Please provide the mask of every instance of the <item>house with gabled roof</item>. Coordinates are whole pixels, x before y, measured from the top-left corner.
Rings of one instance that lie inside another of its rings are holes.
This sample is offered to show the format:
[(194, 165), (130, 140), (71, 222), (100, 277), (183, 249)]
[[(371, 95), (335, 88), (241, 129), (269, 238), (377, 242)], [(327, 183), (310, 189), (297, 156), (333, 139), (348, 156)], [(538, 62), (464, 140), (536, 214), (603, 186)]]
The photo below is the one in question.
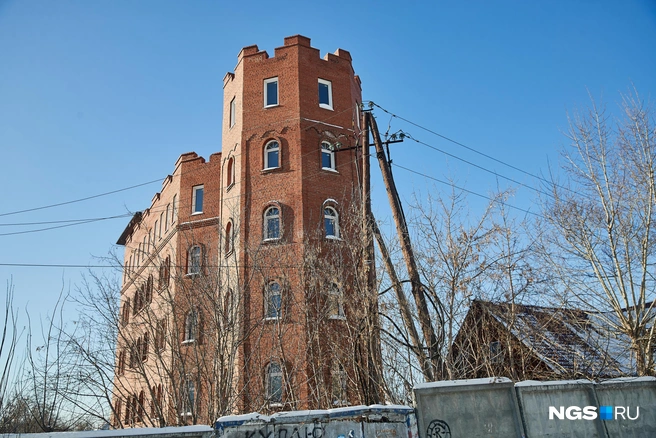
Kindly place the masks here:
[(477, 378), (491, 376), (507, 376), (517, 380), (534, 380), (584, 378), (598, 380), (636, 374), (630, 349), (630, 340), (624, 335), (609, 329), (608, 321), (612, 314), (585, 311), (580, 309), (561, 307), (549, 307), (511, 303), (497, 303), (488, 301), (474, 300), (450, 349), (450, 354), (462, 378)]

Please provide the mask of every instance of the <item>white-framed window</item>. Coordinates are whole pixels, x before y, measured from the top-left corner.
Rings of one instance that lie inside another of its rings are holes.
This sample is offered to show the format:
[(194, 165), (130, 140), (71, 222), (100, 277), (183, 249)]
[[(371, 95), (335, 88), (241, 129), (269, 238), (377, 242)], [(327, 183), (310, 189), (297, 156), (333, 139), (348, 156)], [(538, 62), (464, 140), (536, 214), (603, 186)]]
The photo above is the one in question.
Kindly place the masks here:
[(332, 85), (331, 81), (320, 79), (318, 79), (318, 84), (319, 106), (322, 108), (333, 110), (332, 89)]
[(270, 141), (265, 145), (264, 150), (264, 169), (271, 169), (280, 167), (280, 144), (276, 141)]
[(321, 160), (322, 168), (330, 170), (336, 170), (335, 157), (334, 146), (327, 142), (321, 142)]
[(276, 106), (279, 104), (278, 93), (278, 77), (266, 79), (264, 81), (264, 108)]
[(236, 97), (233, 97), (233, 98), (230, 103), (230, 112), (229, 127), (231, 128), (235, 125), (236, 121)]
[(185, 318), (184, 339), (182, 341), (188, 343), (196, 341), (198, 337), (199, 315), (197, 309), (191, 309), (187, 314)]
[(264, 217), (264, 225), (263, 234), (264, 240), (273, 240), (280, 239), (281, 235), (281, 218), (280, 209), (276, 206), (271, 206), (265, 210)]
[(168, 231), (169, 224), (170, 210), (170, 204), (167, 204), (166, 208), (165, 217), (165, 231)]
[(176, 222), (177, 218), (178, 211), (177, 194), (173, 196), (172, 205), (172, 211), (171, 220), (171, 224), (173, 224)]
[(328, 314), (330, 319), (345, 319), (344, 304), (344, 300), (342, 291), (340, 287), (335, 283), (331, 283), (328, 289), (327, 294)]
[(276, 404), (282, 403), (283, 385), (283, 379), (282, 368), (280, 364), (276, 362), (270, 362), (266, 369), (266, 379), (265, 383), (266, 397), (269, 403)]
[(279, 283), (274, 281), (268, 284), (265, 291), (265, 319), (278, 319), (281, 317), (282, 307), (282, 294), (281, 287)]
[(324, 209), (324, 225), (325, 237), (329, 239), (339, 239), (339, 219), (337, 211), (331, 206), (325, 206)]
[(199, 185), (192, 188), (192, 214), (199, 214), (203, 212), (204, 187), (203, 185)]
[(198, 245), (194, 245), (189, 249), (188, 256), (187, 275), (197, 275), (201, 273), (202, 265), (202, 248)]

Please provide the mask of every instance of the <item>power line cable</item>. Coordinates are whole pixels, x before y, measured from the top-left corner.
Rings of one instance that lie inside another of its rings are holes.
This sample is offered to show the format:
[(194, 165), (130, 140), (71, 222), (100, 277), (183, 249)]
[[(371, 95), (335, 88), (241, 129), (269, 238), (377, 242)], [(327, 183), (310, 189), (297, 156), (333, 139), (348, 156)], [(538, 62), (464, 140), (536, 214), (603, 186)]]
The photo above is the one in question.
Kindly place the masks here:
[(411, 135), (404, 132), (406, 138), (408, 138), (422, 145), (434, 150), (479, 169), (496, 176), (521, 186), (550, 197), (553, 197), (553, 195), (549, 193), (526, 184), (512, 178), (506, 176), (495, 171), (489, 169), (445, 151), (432, 145), (419, 140), (415, 138)]
[(498, 203), (513, 209), (544, 219), (544, 216), (519, 207), (514, 206), (505, 202), (490, 197), (467, 189), (456, 185), (450, 182), (442, 180), (409, 168), (395, 163), (391, 165), (426, 178), (457, 189), (470, 194), (487, 200), (491, 202)]
[(370, 104), (378, 108), (393, 117), (403, 121), (443, 139), (484, 157), (522, 173), (526, 175), (539, 180), (550, 185), (555, 185), (555, 186), (568, 191), (573, 191), (572, 189), (554, 183), (541, 176), (532, 173), (494, 157), (446, 136), (410, 120), (393, 113), (372, 101), (369, 101)]

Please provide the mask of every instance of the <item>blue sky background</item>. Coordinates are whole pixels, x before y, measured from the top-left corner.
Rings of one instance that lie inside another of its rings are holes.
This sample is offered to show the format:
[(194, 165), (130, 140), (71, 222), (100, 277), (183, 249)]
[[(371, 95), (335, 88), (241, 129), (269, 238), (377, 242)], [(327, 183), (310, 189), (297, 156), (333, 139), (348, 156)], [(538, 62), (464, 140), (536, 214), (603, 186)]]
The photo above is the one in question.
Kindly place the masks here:
[[(634, 85), (645, 99), (656, 99), (656, 2), (652, 0), (598, 1), (593, 0), (425, 2), (250, 2), (141, 0), (133, 1), (0, 0), (0, 148), (3, 163), (0, 173), (0, 235), (48, 226), (7, 226), (3, 224), (116, 216), (146, 208), (160, 184), (153, 184), (80, 203), (19, 214), (7, 213), (86, 197), (166, 177), (179, 154), (192, 150), (206, 157), (221, 149), (222, 77), (234, 68), (240, 48), (254, 43), (271, 54), (287, 35), (305, 34), (323, 54), (341, 47), (349, 51), (363, 84), (363, 96), (404, 117), (515, 166), (537, 174), (558, 163), (558, 149), (566, 143), (567, 112), (589, 105), (589, 94), (608, 103), (610, 112), (616, 112), (620, 94)], [(0, 263), (86, 265), (109, 251), (128, 221), (126, 217), (35, 233), (0, 236)], [(43, 315), (52, 307), (60, 290), (79, 284), (84, 268), (0, 267), (0, 281), (14, 280), (17, 305), (28, 306), (34, 316)], [(469, 189), (486, 195), (497, 188), (497, 178), (411, 141), (393, 146), (393, 162), (440, 179), (451, 177)], [(392, 129), (403, 129), (419, 139), (529, 185), (538, 186), (534, 179), (395, 120)], [(409, 201), (413, 190), (449, 190), (400, 169), (394, 170), (401, 195)], [(521, 187), (511, 203), (537, 213), (536, 194)], [(382, 183), (376, 173), (374, 209), (381, 220), (388, 216)], [(384, 132), (390, 119), (379, 111), (378, 123)]]

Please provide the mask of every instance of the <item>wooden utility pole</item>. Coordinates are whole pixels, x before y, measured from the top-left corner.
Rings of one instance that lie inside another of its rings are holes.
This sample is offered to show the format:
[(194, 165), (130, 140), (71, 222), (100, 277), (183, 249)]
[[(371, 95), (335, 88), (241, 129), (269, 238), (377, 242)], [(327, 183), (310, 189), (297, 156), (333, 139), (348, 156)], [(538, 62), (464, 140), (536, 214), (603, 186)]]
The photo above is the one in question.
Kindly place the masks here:
[(361, 141), (362, 147), (361, 151), (362, 167), (362, 232), (364, 248), (362, 254), (362, 264), (365, 283), (365, 301), (367, 306), (364, 324), (364, 331), (361, 339), (365, 345), (362, 346), (366, 353), (366, 375), (361, 378), (365, 387), (364, 393), (366, 404), (375, 404), (384, 402), (382, 394), (382, 356), (380, 348), (380, 326), (375, 271), (375, 257), (371, 222), (373, 218), (371, 207), (370, 178), (370, 152), (368, 120), (371, 114), (367, 111), (362, 111), (361, 119), (362, 133)]
[[(410, 239), (407, 223), (404, 216), (400, 199), (397, 192), (390, 167), (383, 146), (375, 119), (372, 115), (368, 114), (366, 121), (365, 131), (371, 130), (377, 155), (400, 243), (411, 285), (412, 292), (417, 308), (419, 323), (423, 334), (425, 345), (427, 349), (432, 371), (427, 373), (428, 369), (424, 371), (425, 376), (434, 380), (440, 379), (443, 374), (443, 362), (438, 338), (432, 323), (425, 292), (419, 274)], [(423, 363), (422, 369), (428, 364)]]

